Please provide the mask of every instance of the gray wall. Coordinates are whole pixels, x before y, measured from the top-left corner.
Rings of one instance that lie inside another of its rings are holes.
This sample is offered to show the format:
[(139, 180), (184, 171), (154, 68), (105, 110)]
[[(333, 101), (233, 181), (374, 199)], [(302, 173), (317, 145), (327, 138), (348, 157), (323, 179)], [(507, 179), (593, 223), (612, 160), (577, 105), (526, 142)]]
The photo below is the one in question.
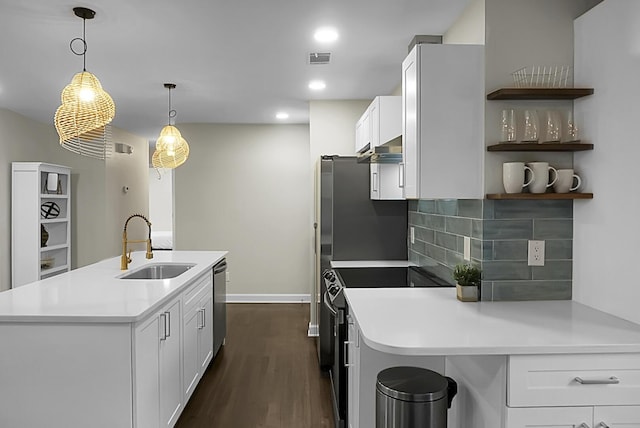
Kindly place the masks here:
[[(106, 162), (77, 155), (59, 147), (57, 134), (52, 124), (42, 124), (5, 109), (0, 109), (0, 151), (2, 158), (0, 165), (0, 245), (0, 291), (10, 288), (11, 208), (11, 162), (22, 161), (45, 162), (70, 166), (72, 171), (72, 268), (80, 267), (120, 253), (121, 231), (124, 220), (129, 213), (138, 212), (146, 213), (148, 208), (147, 195), (147, 142), (143, 139), (116, 128), (112, 130), (114, 141), (124, 142), (134, 147), (134, 155), (115, 154)], [(125, 195), (120, 188), (127, 182), (133, 190)]]
[[(409, 245), (409, 260), (453, 284), (452, 272), (457, 263), (468, 263), (463, 260), (464, 236), (471, 237), (471, 263), (482, 267), (482, 300), (571, 300), (572, 272), (572, 201), (446, 200), (420, 200), (409, 202), (409, 226), (415, 228), (415, 242)], [(545, 266), (527, 266), (528, 239), (545, 240)]]
[(311, 234), (309, 220), (308, 192), (311, 187), (311, 172), (308, 167), (309, 151), (309, 127), (305, 125), (245, 125), (179, 124), (179, 129), (190, 146), (190, 156), (187, 162), (175, 170), (175, 248), (179, 250), (228, 250), (229, 275), (230, 279), (227, 290), (234, 300), (239, 295), (280, 294), (295, 298), (309, 297), (309, 264)]
[(640, 324), (638, 305), (640, 298), (640, 285), (633, 271), (638, 263), (640, 228), (637, 215), (640, 210), (640, 199), (637, 186), (638, 156), (640, 145), (638, 128), (640, 89), (638, 78), (640, 74), (640, 3), (636, 0), (610, 0), (602, 3), (576, 21), (575, 25), (576, 37), (576, 80), (579, 84), (594, 88), (594, 95), (575, 101), (576, 115), (583, 137), (596, 146), (592, 152), (576, 154), (575, 162), (585, 182), (585, 190), (594, 192), (594, 199), (575, 204), (574, 213), (575, 240), (574, 297), (573, 299)]

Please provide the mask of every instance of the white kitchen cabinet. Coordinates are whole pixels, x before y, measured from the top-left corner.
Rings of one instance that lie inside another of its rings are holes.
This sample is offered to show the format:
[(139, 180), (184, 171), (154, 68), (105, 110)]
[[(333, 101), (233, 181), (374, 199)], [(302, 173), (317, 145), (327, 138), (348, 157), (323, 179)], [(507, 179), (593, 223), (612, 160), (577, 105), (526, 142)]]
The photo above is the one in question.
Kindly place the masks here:
[(375, 200), (400, 200), (404, 199), (403, 193), (401, 168), (399, 164), (375, 163), (370, 163), (370, 199)]
[(355, 138), (355, 152), (358, 153), (364, 150), (371, 142), (371, 134), (369, 116), (369, 109), (367, 109), (356, 123)]
[[(62, 273), (70, 270), (71, 254), (71, 169), (64, 166), (34, 162), (12, 162), (12, 241), (11, 245), (12, 267), (12, 288)], [(53, 178), (56, 182), (48, 183), (49, 177)], [(50, 191), (46, 185), (52, 184)]]
[(210, 273), (201, 278), (184, 293), (183, 304), (183, 311), (184, 315), (183, 324), (184, 351), (183, 366), (183, 393), (185, 402), (189, 399), (211, 360), (213, 356), (213, 285), (212, 274)]
[(182, 370), (181, 361), (182, 349), (180, 317), (181, 311), (181, 298), (176, 298), (152, 316), (135, 327), (135, 381), (136, 415), (136, 427), (172, 427), (176, 422), (183, 408), (182, 377)]
[(347, 395), (347, 424), (348, 428), (355, 428), (359, 426), (359, 398), (358, 389), (353, 386), (359, 385), (360, 379), (359, 369), (360, 365), (360, 338), (358, 333), (358, 329), (355, 324), (355, 320), (351, 316), (347, 315), (348, 330), (347, 335), (348, 340), (347, 353), (347, 384), (348, 388)]
[(507, 428), (611, 428), (640, 428), (640, 406), (597, 406), (595, 407), (551, 407), (509, 408), (507, 414)]
[(404, 196), (408, 199), (429, 199), (444, 198), (483, 199), (484, 118), (484, 47), (476, 45), (416, 44), (402, 64), (402, 139), (404, 187)]
[(367, 108), (356, 124), (356, 143), (355, 152), (360, 153), (386, 143), (392, 140), (396, 139), (402, 135), (402, 96), (377, 96)]

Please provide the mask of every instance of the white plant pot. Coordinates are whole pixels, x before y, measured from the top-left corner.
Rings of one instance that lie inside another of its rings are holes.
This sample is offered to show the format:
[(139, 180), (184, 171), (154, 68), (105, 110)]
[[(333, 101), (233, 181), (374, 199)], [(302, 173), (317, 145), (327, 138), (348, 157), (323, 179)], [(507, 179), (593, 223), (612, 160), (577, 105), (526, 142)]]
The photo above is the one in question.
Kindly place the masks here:
[(465, 302), (478, 302), (478, 286), (462, 286), (456, 283), (457, 295), (458, 300)]

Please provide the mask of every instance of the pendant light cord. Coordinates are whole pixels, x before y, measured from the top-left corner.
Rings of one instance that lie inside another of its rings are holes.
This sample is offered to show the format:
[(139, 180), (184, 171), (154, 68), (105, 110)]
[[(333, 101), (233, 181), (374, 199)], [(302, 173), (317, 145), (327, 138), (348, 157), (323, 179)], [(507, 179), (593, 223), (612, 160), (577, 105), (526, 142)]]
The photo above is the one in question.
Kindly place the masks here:
[[(76, 55), (83, 57), (83, 71), (87, 72), (86, 71), (86, 54), (87, 50), (86, 35), (86, 20), (87, 19), (83, 18), (83, 26), (82, 37), (77, 37), (71, 40), (69, 46), (71, 51)], [(81, 41), (83, 48), (81, 52), (76, 52), (73, 47), (73, 43), (76, 41)]]
[(171, 107), (171, 91), (172, 87), (170, 85), (168, 88), (168, 125), (171, 125), (171, 119), (176, 117), (177, 113), (176, 110), (172, 110)]

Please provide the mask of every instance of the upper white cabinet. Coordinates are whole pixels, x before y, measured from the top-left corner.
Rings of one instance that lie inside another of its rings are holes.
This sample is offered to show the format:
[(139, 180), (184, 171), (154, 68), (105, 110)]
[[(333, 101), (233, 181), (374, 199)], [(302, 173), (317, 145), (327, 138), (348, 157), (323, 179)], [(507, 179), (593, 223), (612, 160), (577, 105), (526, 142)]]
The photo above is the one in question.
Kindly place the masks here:
[(402, 63), (402, 128), (404, 195), (407, 199), (459, 198), (483, 199), (484, 121), (484, 47), (476, 45), (417, 44)]
[(403, 193), (401, 169), (399, 164), (387, 163), (370, 163), (370, 199), (375, 200), (400, 200), (404, 199)]
[(12, 162), (12, 169), (12, 288), (62, 273), (70, 270), (71, 258), (70, 230), (71, 226), (71, 178), (70, 167), (34, 162)]
[(368, 149), (373, 148), (386, 143), (401, 136), (402, 130), (402, 97), (398, 96), (378, 96), (372, 102), (356, 124), (356, 140), (355, 153), (361, 153)]

